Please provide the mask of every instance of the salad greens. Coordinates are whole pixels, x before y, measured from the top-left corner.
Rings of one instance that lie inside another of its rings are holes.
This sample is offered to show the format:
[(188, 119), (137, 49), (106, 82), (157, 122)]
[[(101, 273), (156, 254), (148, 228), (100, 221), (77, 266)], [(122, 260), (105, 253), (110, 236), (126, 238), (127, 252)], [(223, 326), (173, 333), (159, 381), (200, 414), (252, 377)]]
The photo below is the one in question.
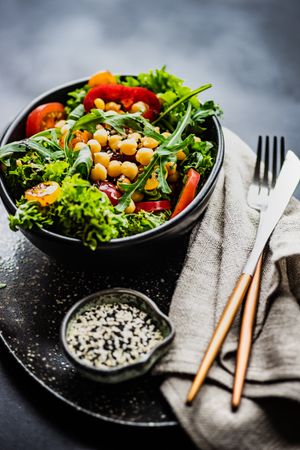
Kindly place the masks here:
[[(93, 89), (87, 84), (69, 93), (65, 108), (65, 119), (60, 126), (57, 120), (54, 127), (43, 130), (19, 141), (7, 144), (0, 148), (0, 167), (8, 187), (18, 206), (17, 213), (9, 218), (11, 230), (45, 228), (66, 236), (77, 238), (93, 250), (102, 242), (143, 232), (159, 226), (169, 219), (189, 170), (194, 170), (201, 174), (200, 188), (214, 164), (216, 153), (215, 143), (203, 140), (207, 117), (221, 114), (221, 108), (211, 100), (204, 103), (199, 102), (197, 95), (212, 86), (207, 84), (193, 90), (183, 84), (181, 79), (167, 72), (165, 66), (160, 69), (140, 74), (136, 77), (116, 77), (117, 86), (142, 87), (153, 92), (160, 101), (160, 112), (153, 122), (145, 118), (142, 111), (102, 109), (97, 106), (86, 111), (83, 100)], [(100, 163), (106, 157), (114, 163), (115, 170), (127, 163), (127, 171), (116, 173)], [(135, 146), (132, 154), (116, 150), (110, 142), (117, 138), (130, 149)], [(56, 191), (55, 197), (49, 194), (49, 201), (40, 201), (38, 197), (48, 188)], [(140, 150), (149, 155), (149, 162), (141, 164), (138, 158)], [(132, 209), (133, 199), (138, 203), (142, 198), (146, 209)], [(104, 140), (100, 145), (96, 137), (99, 129)], [(147, 205), (153, 207), (147, 211)], [(101, 191), (101, 183), (105, 185)]]

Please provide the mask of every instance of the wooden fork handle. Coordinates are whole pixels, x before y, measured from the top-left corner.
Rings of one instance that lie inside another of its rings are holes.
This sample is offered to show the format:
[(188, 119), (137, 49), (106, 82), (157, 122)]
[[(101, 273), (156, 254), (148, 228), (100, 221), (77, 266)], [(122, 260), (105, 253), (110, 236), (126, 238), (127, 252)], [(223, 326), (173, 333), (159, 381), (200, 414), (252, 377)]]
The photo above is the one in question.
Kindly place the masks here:
[(254, 326), (259, 296), (262, 265), (262, 256), (261, 254), (246, 298), (242, 319), (239, 341), (237, 353), (235, 375), (234, 383), (233, 387), (232, 404), (233, 409), (237, 409), (240, 403), (244, 385), (249, 359), (251, 350), (253, 330)]
[(239, 308), (245, 296), (252, 279), (251, 275), (243, 273), (240, 277), (229, 299), (220, 319), (198, 370), (188, 394), (186, 402), (187, 404), (191, 404), (201, 387), (205, 379), (207, 374), (217, 355), (231, 326)]

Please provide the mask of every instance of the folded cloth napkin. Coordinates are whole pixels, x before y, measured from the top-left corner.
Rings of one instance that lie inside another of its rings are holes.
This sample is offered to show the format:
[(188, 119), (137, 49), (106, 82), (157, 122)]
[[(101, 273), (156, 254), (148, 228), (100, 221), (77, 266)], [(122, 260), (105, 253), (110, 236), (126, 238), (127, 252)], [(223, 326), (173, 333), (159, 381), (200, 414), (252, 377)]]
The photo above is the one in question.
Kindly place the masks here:
[(184, 266), (171, 303), (170, 316), (176, 328), (176, 336), (173, 347), (155, 370), (168, 375), (162, 386), (162, 391), (181, 424), (197, 446), (203, 450), (210, 449), (300, 449), (299, 417), (300, 412), (300, 202), (292, 199), (271, 237), (264, 262), (260, 297), (251, 358), (241, 405), (237, 412), (231, 412), (231, 397), (239, 332), (240, 314), (236, 319), (228, 335), (217, 360), (211, 369), (205, 383), (191, 407), (185, 406), (187, 393), (222, 311), (246, 261), (253, 244), (258, 224), (259, 213), (247, 206), (246, 196), (253, 173), (255, 155), (243, 141), (228, 129), (224, 129), (226, 154), (223, 168), (203, 219), (193, 232)]

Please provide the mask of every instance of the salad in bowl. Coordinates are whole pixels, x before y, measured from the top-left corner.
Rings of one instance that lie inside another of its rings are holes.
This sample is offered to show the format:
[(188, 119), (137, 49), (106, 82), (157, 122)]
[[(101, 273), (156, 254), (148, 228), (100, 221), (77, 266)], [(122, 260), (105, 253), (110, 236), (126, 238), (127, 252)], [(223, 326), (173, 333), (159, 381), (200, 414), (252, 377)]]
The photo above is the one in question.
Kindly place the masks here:
[(20, 229), (26, 233), (36, 230), (45, 230), (57, 235), (78, 240), (90, 249), (95, 250), (104, 243), (139, 234), (159, 227), (183, 213), (204, 186), (215, 164), (218, 147), (216, 142), (206, 139), (207, 124), (210, 118), (220, 114), (220, 107), (212, 101), (199, 102), (198, 95), (212, 86), (207, 84), (193, 90), (183, 84), (182, 80), (171, 74), (164, 68), (133, 76), (118, 76), (104, 70), (92, 76), (84, 83), (69, 92), (64, 102), (57, 100), (37, 104), (25, 117), (23, 139), (6, 143), (0, 149), (0, 165), (1, 177), (16, 206), (15, 210), (8, 218), (12, 230)]

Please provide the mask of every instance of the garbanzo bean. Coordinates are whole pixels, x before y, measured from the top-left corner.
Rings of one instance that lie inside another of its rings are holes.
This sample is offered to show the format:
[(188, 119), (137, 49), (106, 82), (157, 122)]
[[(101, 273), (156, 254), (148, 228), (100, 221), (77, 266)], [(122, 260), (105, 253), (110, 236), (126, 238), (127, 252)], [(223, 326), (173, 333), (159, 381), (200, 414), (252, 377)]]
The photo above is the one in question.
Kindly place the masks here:
[(121, 136), (116, 134), (117, 135), (110, 136), (108, 143), (109, 143), (109, 147), (114, 151), (117, 151), (119, 149), (119, 145), (122, 139), (122, 137)]
[(104, 100), (100, 98), (96, 98), (94, 101), (94, 103), (97, 109), (104, 110), (105, 110), (105, 104)]
[(91, 169), (91, 172), (90, 177), (92, 181), (102, 181), (106, 180), (107, 176), (107, 171), (105, 167), (102, 164), (98, 163)]
[(145, 195), (141, 192), (135, 191), (132, 195), (131, 197), (134, 202), (139, 202), (143, 200), (144, 196)]
[(75, 151), (80, 151), (82, 148), (87, 146), (87, 144), (83, 142), (77, 142), (74, 148), (72, 149)]
[(183, 150), (179, 150), (176, 154), (177, 160), (181, 161), (185, 159), (186, 157), (186, 155), (184, 151)]
[(149, 109), (149, 105), (142, 101), (139, 101), (131, 105), (130, 112), (132, 113), (141, 112), (143, 113)]
[(145, 189), (148, 190), (152, 190), (156, 189), (159, 185), (158, 179), (157, 178), (157, 174), (154, 172), (151, 177), (151, 178), (148, 179), (145, 185)]
[(118, 178), (117, 182), (117, 186), (119, 190), (123, 192), (124, 190), (121, 185), (122, 184), (131, 184), (130, 180), (123, 175), (122, 175)]
[(95, 139), (90, 139), (87, 143), (89, 146), (92, 153), (92, 154), (97, 153), (101, 151), (101, 146), (99, 142)]
[(148, 148), (141, 148), (137, 151), (136, 156), (136, 160), (141, 164), (145, 166), (149, 164), (154, 153), (154, 152), (152, 149)]
[(122, 164), (120, 161), (114, 160), (112, 161), (110, 161), (107, 168), (108, 174), (110, 176), (114, 178), (120, 176), (122, 173)]
[(108, 102), (107, 104), (106, 102), (105, 109), (107, 111), (113, 111), (117, 112), (121, 109), (121, 105), (114, 102)]
[(138, 172), (138, 168), (136, 164), (128, 161), (126, 161), (122, 163), (122, 174), (129, 178), (131, 180), (132, 180), (137, 176)]
[(103, 166), (107, 168), (110, 162), (110, 155), (106, 152), (97, 152), (93, 154), (93, 159), (95, 164), (98, 163), (102, 164)]
[(120, 143), (119, 147), (122, 154), (130, 156), (135, 154), (137, 150), (137, 143), (135, 139), (133, 138), (130, 138), (126, 139), (121, 142)]
[(101, 146), (105, 146), (107, 143), (108, 138), (108, 134), (107, 132), (104, 128), (100, 128), (95, 131), (93, 136), (95, 140), (97, 140)]
[(125, 209), (125, 213), (129, 214), (134, 212), (136, 207), (134, 201), (131, 199), (129, 206)]
[(141, 143), (143, 147), (154, 149), (155, 148), (159, 145), (159, 143), (156, 139), (146, 136), (141, 139)]

